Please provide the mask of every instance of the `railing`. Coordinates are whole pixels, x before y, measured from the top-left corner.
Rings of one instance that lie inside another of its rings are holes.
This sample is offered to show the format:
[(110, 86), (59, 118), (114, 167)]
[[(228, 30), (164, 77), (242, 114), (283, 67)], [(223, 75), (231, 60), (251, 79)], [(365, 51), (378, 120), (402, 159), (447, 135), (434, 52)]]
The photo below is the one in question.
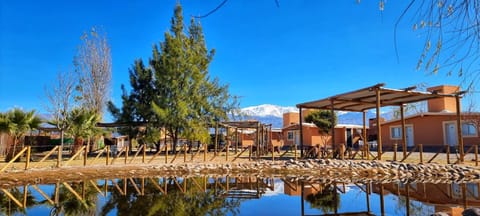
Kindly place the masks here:
[[(0, 172), (11, 170), (51, 167), (80, 166), (95, 165), (103, 164), (108, 166), (115, 164), (142, 164), (165, 163), (188, 163), (216, 161), (234, 162), (241, 158), (245, 160), (267, 159), (272, 161), (278, 159), (298, 159), (300, 155), (296, 145), (293, 145), (286, 149), (277, 151), (273, 148), (261, 151), (254, 146), (246, 146), (233, 153), (227, 144), (219, 151), (209, 153), (207, 145), (203, 145), (189, 148), (188, 145), (178, 146), (175, 150), (165, 145), (161, 146), (157, 152), (147, 154), (147, 145), (141, 145), (137, 148), (131, 149), (127, 146), (123, 147), (114, 155), (109, 145), (90, 154), (85, 146), (79, 149), (74, 155), (63, 158), (59, 156), (65, 154), (60, 146), (55, 146), (48, 152), (32, 154), (32, 146), (27, 146), (22, 149), (8, 162), (0, 162)], [(399, 155), (398, 145), (394, 144), (392, 148), (386, 150), (383, 154), (386, 160), (415, 163), (442, 163), (451, 164), (460, 163), (458, 155), (458, 148), (455, 152), (451, 152), (451, 147), (447, 145), (443, 146), (436, 151), (425, 153), (423, 144), (417, 144), (404, 155)], [(335, 158), (340, 159), (357, 160), (377, 160), (378, 156), (375, 152), (371, 152), (368, 144), (356, 149), (347, 149), (343, 154), (337, 149), (323, 149), (316, 147), (308, 147), (303, 149), (303, 159), (312, 158)], [(471, 145), (464, 151), (466, 159), (464, 163), (478, 166), (478, 144)], [(15, 162), (22, 158), (22, 162)], [(119, 162), (120, 159), (123, 163)]]

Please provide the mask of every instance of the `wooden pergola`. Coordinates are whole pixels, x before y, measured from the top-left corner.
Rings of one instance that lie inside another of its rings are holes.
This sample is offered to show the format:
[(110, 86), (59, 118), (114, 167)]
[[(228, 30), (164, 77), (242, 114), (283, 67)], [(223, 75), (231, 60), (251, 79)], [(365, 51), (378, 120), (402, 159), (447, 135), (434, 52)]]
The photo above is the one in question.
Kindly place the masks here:
[[(300, 125), (302, 125), (303, 118), (302, 115), (302, 109), (318, 109), (336, 111), (350, 111), (363, 113), (363, 137), (366, 138), (366, 111), (370, 109), (376, 109), (376, 114), (378, 155), (378, 159), (381, 160), (382, 152), (382, 140), (380, 114), (380, 108), (387, 106), (396, 106), (400, 107), (400, 111), (402, 128), (402, 146), (404, 157), (406, 156), (406, 137), (404, 111), (404, 105), (410, 103), (418, 102), (438, 98), (456, 98), (456, 111), (457, 135), (460, 154), (460, 161), (464, 162), (464, 152), (462, 135), (460, 103), (461, 96), (466, 92), (462, 91), (451, 94), (445, 94), (437, 92), (427, 92), (415, 91), (416, 87), (410, 87), (402, 89), (398, 89), (384, 88), (385, 84), (381, 83), (369, 87), (313, 101), (301, 103), (296, 105), (299, 110)], [(303, 130), (300, 126), (300, 144), (303, 148)], [(335, 134), (334, 127), (332, 127), (332, 145), (335, 145)]]
[[(245, 121), (230, 121), (220, 122), (219, 124), (224, 127), (231, 128), (235, 129), (235, 152), (237, 152), (238, 136), (238, 129), (254, 129), (256, 134), (255, 136), (257, 157), (258, 157), (266, 151), (267, 145), (269, 143), (271, 143), (271, 130), (272, 124), (263, 124), (259, 121), (255, 120), (247, 120)], [(267, 143), (264, 142), (267, 140)], [(227, 131), (228, 134), (228, 128)]]

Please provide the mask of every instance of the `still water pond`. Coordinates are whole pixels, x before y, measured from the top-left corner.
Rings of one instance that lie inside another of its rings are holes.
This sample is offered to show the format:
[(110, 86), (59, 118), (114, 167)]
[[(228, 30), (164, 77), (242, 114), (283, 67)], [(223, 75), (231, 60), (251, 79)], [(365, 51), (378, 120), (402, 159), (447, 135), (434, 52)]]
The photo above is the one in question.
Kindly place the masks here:
[(478, 183), (453, 184), (401, 183), (380, 184), (376, 183), (353, 184), (333, 183), (328, 180), (323, 182), (312, 182), (292, 177), (270, 178), (244, 177), (149, 177), (110, 179), (86, 180), (75, 182), (58, 182), (51, 184), (18, 186), (0, 189), (0, 206), (2, 215), (59, 215), (326, 215), (429, 215), (435, 212), (460, 212), (467, 207), (480, 207)]

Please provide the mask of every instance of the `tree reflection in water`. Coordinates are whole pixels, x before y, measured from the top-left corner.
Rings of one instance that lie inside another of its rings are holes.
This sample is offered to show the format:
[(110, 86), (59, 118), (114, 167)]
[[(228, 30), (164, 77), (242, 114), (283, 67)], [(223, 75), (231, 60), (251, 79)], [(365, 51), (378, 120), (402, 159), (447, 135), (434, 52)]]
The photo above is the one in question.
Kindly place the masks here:
[[(56, 207), (58, 212), (58, 207), (60, 207), (60, 211), (57, 213), (62, 213), (65, 215), (80, 215), (78, 216), (87, 215), (95, 215), (96, 211), (96, 206), (98, 198), (98, 193), (92, 185), (85, 182), (80, 183), (77, 182), (73, 183), (67, 183), (60, 185), (59, 192), (59, 206)], [(68, 187), (74, 190), (82, 199), (79, 199)]]
[[(28, 193), (26, 197), (26, 204), (25, 208), (23, 208), (14, 203), (14, 201), (7, 196), (7, 194), (2, 191), (0, 191), (0, 211), (1, 215), (15, 215), (20, 214), (25, 215), (26, 213), (26, 208), (28, 208), (33, 206), (37, 204), (37, 202), (31, 194), (32, 193)], [(15, 199), (21, 202), (24, 200), (24, 192), (17, 187), (5, 190), (12, 195)]]
[(335, 212), (339, 207), (340, 209), (340, 196), (337, 191), (335, 185), (331, 184), (326, 184), (328, 185), (321, 185), (319, 191), (313, 194), (311, 194), (307, 195), (305, 200), (309, 203), (312, 208), (318, 209), (322, 211), (324, 213)]
[[(127, 181), (127, 192), (124, 196), (119, 190), (112, 190), (108, 200), (101, 210), (101, 215), (105, 215), (117, 208), (117, 215), (131, 215), (133, 211), (137, 215), (226, 215), (229, 213), (235, 215), (239, 213), (240, 200), (230, 199), (224, 196), (224, 191), (218, 190), (207, 190), (205, 191), (197, 186), (206, 183), (206, 178), (199, 177), (197, 178), (189, 179), (190, 181), (184, 180), (180, 185), (174, 178), (165, 179), (161, 182), (157, 180), (156, 184), (151, 181), (144, 181), (144, 195), (138, 193), (131, 181)], [(158, 188), (160, 182), (166, 191), (166, 194), (160, 192)], [(133, 182), (140, 182), (142, 179), (133, 179)], [(123, 184), (125, 180), (120, 180), (118, 184)], [(188, 188), (188, 190), (184, 190), (180, 187)]]

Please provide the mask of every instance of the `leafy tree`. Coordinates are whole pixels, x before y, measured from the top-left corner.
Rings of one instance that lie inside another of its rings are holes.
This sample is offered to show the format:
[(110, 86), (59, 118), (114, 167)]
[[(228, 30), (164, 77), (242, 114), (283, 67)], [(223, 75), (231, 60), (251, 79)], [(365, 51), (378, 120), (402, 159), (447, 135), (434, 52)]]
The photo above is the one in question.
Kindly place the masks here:
[(105, 33), (99, 27), (92, 27), (89, 33), (85, 32), (81, 38), (82, 42), (74, 59), (74, 65), (80, 81), (76, 87), (80, 95), (76, 98), (81, 102), (82, 107), (94, 111), (100, 116), (102, 116), (105, 107), (109, 99), (109, 93), (111, 82), (111, 58), (110, 47)]
[(306, 196), (306, 201), (309, 202), (312, 208), (320, 209), (324, 214), (333, 212), (340, 207), (340, 195), (337, 193), (335, 185), (323, 185), (322, 190), (314, 194), (310, 194)]
[[(186, 186), (188, 189), (184, 192), (180, 190), (177, 184), (171, 179), (164, 179), (163, 184), (166, 184), (168, 194), (159, 193), (159, 191), (151, 181), (145, 181), (144, 188), (144, 195), (138, 194), (135, 189), (131, 181), (127, 181), (127, 194), (123, 195), (117, 190), (112, 190), (108, 200), (101, 210), (101, 215), (106, 215), (116, 208), (118, 215), (130, 215), (132, 211), (140, 215), (221, 215), (236, 214), (240, 205), (240, 200), (229, 199), (221, 195), (226, 192), (222, 190), (211, 190), (203, 191), (192, 181), (187, 181)], [(205, 180), (201, 177), (197, 177), (196, 180), (201, 186)], [(123, 185), (124, 179), (118, 181), (118, 184)], [(139, 182), (142, 180), (137, 178), (134, 182)]]
[(6, 113), (0, 115), (0, 131), (6, 132), (8, 134), (13, 137), (13, 143), (10, 145), (7, 144), (6, 152), (6, 156), (5, 160), (10, 161), (14, 157), (17, 152), (17, 148), (18, 144), (22, 144), (25, 134), (31, 130), (38, 128), (42, 122), (41, 118), (36, 115), (34, 110), (28, 112), (24, 112), (24, 111), (18, 108), (14, 108), (14, 109)]
[[(326, 145), (328, 140), (331, 133), (332, 127), (334, 127), (337, 123), (337, 118), (335, 114), (332, 115), (332, 112), (328, 110), (319, 110), (309, 113), (305, 118), (305, 122), (312, 123), (316, 125), (321, 136), (323, 141), (323, 145), (325, 146)], [(332, 148), (335, 148), (334, 144), (332, 141)]]
[(319, 111), (314, 111), (310, 113), (305, 117), (305, 121), (309, 123), (312, 123), (316, 125), (318, 129), (321, 134), (330, 134), (332, 126), (335, 126), (337, 122), (337, 119), (335, 114), (332, 115), (332, 112), (327, 110), (317, 110)]

